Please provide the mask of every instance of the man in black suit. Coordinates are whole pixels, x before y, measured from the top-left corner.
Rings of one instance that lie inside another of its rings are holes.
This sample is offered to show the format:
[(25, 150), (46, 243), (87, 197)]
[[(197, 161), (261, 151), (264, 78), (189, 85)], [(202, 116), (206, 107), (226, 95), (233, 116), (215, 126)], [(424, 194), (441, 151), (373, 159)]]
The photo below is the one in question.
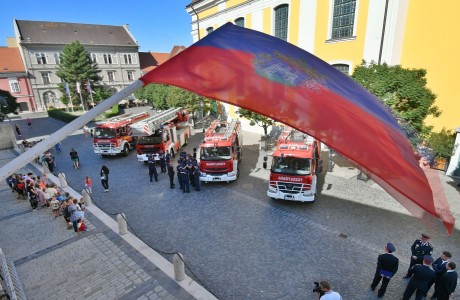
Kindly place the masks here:
[(385, 247), (385, 253), (378, 256), (377, 266), (375, 274), (373, 281), (371, 285), (371, 290), (374, 291), (376, 287), (382, 279), (382, 284), (378, 292), (378, 298), (382, 298), (384, 295), (387, 287), (390, 280), (398, 270), (399, 263), (399, 259), (391, 253), (395, 251), (395, 247), (392, 243), (388, 243)]
[(437, 289), (437, 299), (440, 300), (448, 300), (450, 297), (455, 291), (457, 284), (458, 275), (456, 271), (455, 272), (456, 264), (453, 262), (448, 262), (446, 268), (447, 269), (445, 274), (440, 278)]
[(409, 270), (408, 275), (412, 277), (409, 282), (407, 286), (403, 296), (403, 300), (409, 300), (415, 291), (416, 293), (415, 300), (420, 300), (425, 298), (428, 291), (431, 287), (435, 280), (436, 276), (435, 271), (430, 268), (430, 267), (433, 262), (433, 258), (427, 254), (423, 259), (423, 265), (416, 264)]
[(452, 256), (450, 252), (448, 251), (443, 251), (441, 256), (435, 260), (433, 264), (432, 263), (432, 267), (436, 274), (435, 284), (434, 291), (433, 295), (431, 299), (436, 299), (437, 297), (437, 292), (439, 284), (439, 281), (444, 274), (446, 273), (447, 269), (447, 264)]
[(411, 247), (412, 257), (411, 255), (410, 265), (406, 275), (403, 277), (407, 279), (410, 278), (409, 274), (409, 270), (416, 264), (422, 264), (424, 256), (426, 255), (431, 256), (433, 251), (433, 247), (432, 246), (429, 242), (430, 237), (426, 234), (422, 234), (421, 239), (417, 239), (413, 244)]

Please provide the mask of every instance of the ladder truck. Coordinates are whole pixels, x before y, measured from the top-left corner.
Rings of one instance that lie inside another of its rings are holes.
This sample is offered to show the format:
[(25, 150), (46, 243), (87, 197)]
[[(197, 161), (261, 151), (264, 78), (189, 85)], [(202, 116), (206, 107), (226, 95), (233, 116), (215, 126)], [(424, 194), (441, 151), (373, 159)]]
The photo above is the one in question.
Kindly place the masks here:
[(135, 138), (133, 137), (130, 125), (141, 120), (149, 117), (149, 112), (140, 112), (142, 113), (133, 114), (129, 113), (110, 118), (96, 123), (93, 136), (93, 149), (96, 154), (105, 155), (115, 155), (122, 154), (123, 156), (127, 156), (130, 150), (135, 148)]
[[(320, 159), (321, 146), (320, 142), (310, 136), (288, 126), (280, 136), (277, 142), (276, 148), (273, 154), (267, 195), (272, 198), (285, 200), (307, 202), (315, 202), (317, 187), (317, 174), (322, 172), (322, 162)], [(266, 168), (267, 157), (264, 157), (264, 168)]]
[(189, 116), (187, 111), (182, 108), (172, 108), (156, 114), (131, 125), (132, 133), (137, 136), (136, 148), (138, 161), (144, 162), (148, 161), (148, 157), (152, 155), (158, 160), (158, 155), (161, 150), (164, 154), (168, 150), (173, 158), (181, 147), (187, 144), (191, 134), (191, 125), (189, 122)]
[(242, 155), (242, 135), (241, 122), (237, 119), (233, 119), (229, 122), (216, 120), (211, 123), (210, 127), (206, 130), (204, 139), (200, 145), (200, 181), (207, 182), (228, 182), (236, 180), (239, 175), (239, 165)]

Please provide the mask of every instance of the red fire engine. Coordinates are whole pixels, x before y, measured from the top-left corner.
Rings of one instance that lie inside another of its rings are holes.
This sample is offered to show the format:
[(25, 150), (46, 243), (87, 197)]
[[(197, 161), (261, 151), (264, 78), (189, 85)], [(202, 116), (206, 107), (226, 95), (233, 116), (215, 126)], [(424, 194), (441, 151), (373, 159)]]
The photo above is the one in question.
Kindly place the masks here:
[[(322, 162), (318, 159), (320, 158), (321, 146), (320, 142), (313, 138), (292, 128), (287, 127), (281, 135), (278, 140), (276, 148), (273, 154), (270, 175), (269, 185), (267, 193), (268, 196), (277, 199), (306, 202), (311, 202), (315, 201), (317, 185), (317, 173), (322, 172)], [(264, 163), (264, 169), (266, 166), (266, 161)]]
[(200, 146), (200, 181), (207, 182), (213, 181), (218, 182), (224, 181), (228, 182), (236, 180), (239, 174), (239, 165), (242, 154), (242, 133), (241, 124), (238, 119), (232, 119), (231, 122), (222, 122), (218, 120), (213, 121), (205, 133), (205, 137)]
[(136, 147), (138, 161), (146, 162), (148, 159), (148, 155), (154, 155), (156, 158), (160, 150), (165, 154), (167, 149), (173, 158), (178, 151), (179, 148), (187, 144), (188, 140), (191, 135), (191, 127), (188, 114), (186, 110), (181, 108), (172, 108), (131, 125), (133, 132), (133, 134), (138, 136)]
[(146, 111), (141, 113), (133, 114), (129, 113), (114, 117), (97, 123), (94, 132), (93, 148), (96, 154), (105, 155), (112, 155), (123, 154), (124, 156), (128, 155), (129, 151), (135, 147), (135, 138), (133, 138), (131, 129), (129, 125), (141, 120), (150, 117)]

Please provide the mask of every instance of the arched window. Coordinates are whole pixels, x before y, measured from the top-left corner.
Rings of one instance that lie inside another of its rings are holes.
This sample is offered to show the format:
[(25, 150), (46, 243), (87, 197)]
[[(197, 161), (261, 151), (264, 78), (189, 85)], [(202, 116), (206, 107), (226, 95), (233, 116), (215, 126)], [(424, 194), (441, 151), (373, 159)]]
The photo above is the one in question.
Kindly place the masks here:
[(245, 27), (244, 24), (244, 18), (242, 17), (235, 19), (234, 23), (236, 23), (234, 24), (241, 27)]
[(213, 32), (213, 27), (208, 27), (206, 30), (207, 34), (209, 34)]
[(289, 6), (286, 4), (284, 4), (279, 6), (274, 9), (275, 15), (275, 36), (283, 40), (287, 41), (288, 25), (288, 12)]
[(349, 75), (350, 67), (348, 64), (333, 64), (332, 66), (343, 73), (347, 75)]

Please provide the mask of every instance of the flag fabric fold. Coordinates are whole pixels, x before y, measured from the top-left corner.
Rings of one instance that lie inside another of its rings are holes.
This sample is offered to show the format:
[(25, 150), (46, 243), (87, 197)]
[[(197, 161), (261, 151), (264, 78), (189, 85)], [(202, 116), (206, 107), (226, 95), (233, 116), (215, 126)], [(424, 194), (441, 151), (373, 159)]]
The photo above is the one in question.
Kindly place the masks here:
[(81, 94), (80, 82), (76, 82), (76, 90), (78, 94)]
[(289, 43), (265, 34), (228, 23), (140, 78), (145, 84), (154, 83), (168, 84), (184, 88), (201, 95), (241, 107), (269, 117), (304, 132), (316, 138), (353, 162), (413, 214), (419, 218), (440, 217), (450, 234), (455, 221), (452, 215), (447, 213), (439, 214), (436, 210), (432, 191), (425, 175), (421, 168), (407, 139), (397, 122), (378, 99), (350, 78), (315, 56)]
[(91, 87), (89, 79), (86, 81), (86, 89), (89, 94), (91, 94)]

